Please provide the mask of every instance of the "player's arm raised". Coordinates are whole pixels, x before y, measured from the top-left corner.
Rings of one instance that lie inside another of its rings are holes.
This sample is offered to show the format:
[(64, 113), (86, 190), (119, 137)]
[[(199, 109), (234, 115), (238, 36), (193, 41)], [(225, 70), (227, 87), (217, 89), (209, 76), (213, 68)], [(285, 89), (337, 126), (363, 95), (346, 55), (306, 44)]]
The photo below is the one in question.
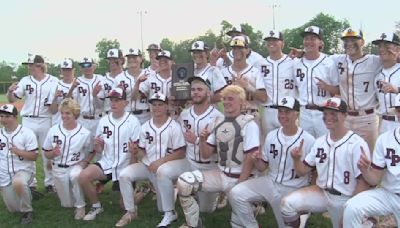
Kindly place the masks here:
[(251, 153), (251, 156), (254, 161), (254, 166), (257, 170), (261, 172), (265, 171), (268, 166), (268, 162), (264, 161), (261, 152), (258, 150)]
[(361, 153), (360, 158), (357, 164), (357, 165), (361, 172), (363, 176), (363, 178), (369, 185), (374, 186), (380, 183), (384, 173), (384, 169), (380, 169), (376, 167), (372, 166), (372, 162), (371, 161), (366, 154), (362, 146), (361, 148)]
[(12, 83), (8, 89), (7, 94), (7, 98), (10, 103), (12, 103), (16, 101), (17, 99), (17, 98), (14, 93), (14, 92), (18, 87), (18, 82), (13, 82), (15, 83)]
[(302, 160), (301, 160), (303, 153), (303, 149), (304, 139), (302, 139), (302, 140), (299, 147), (295, 147), (291, 152), (291, 154), (294, 164), (295, 170), (297, 175), (302, 176), (303, 176), (309, 173), (312, 169), (312, 168), (304, 164)]
[(215, 147), (215, 146), (210, 145), (207, 141), (207, 140), (211, 133), (208, 129), (208, 123), (205, 128), (201, 131), (199, 139), (199, 145), (201, 156), (206, 159), (207, 158), (208, 158), (213, 154), (216, 152)]
[(140, 75), (135, 83), (133, 88), (132, 91), (132, 99), (135, 100), (139, 97), (142, 92), (140, 91), (140, 87), (141, 83), (142, 83), (148, 79), (148, 75), (144, 74)]
[(37, 149), (33, 151), (28, 151), (21, 149), (20, 149), (13, 144), (11, 142), (11, 145), (10, 152), (13, 153), (18, 156), (23, 158), (24, 159), (31, 161), (36, 161), (38, 154), (38, 153)]
[(71, 98), (73, 97), (73, 93), (76, 87), (80, 84), (78, 80), (75, 78), (74, 78), (72, 82), (72, 84), (65, 98)]

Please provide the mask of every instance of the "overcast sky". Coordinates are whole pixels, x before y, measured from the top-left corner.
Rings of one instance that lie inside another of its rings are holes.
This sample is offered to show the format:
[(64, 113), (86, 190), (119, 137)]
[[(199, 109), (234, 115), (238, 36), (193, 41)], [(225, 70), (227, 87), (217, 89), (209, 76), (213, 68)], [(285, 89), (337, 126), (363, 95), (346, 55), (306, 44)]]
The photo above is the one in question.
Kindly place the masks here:
[(159, 43), (164, 36), (176, 42), (204, 34), (209, 29), (218, 32), (220, 28), (220, 21), (226, 20), (233, 24), (248, 23), (258, 30), (265, 32), (272, 28), (272, 5), (276, 4), (275, 13), (276, 29), (282, 29), (293, 28), (302, 25), (320, 12), (327, 13), (338, 19), (348, 19), (353, 29), (362, 26), (367, 41), (373, 40), (379, 33), (394, 31), (395, 22), (400, 20), (400, 0), (365, 1), (357, 0), (334, 0), (330, 1), (318, 0), (207, 0), (145, 0), (141, 1), (123, 0), (70, 0), (66, 1), (56, 0), (3, 0), (0, 4), (0, 22), (1, 28), (0, 51), (0, 59), (9, 62), (19, 63), (26, 60), (28, 53), (45, 55), (49, 62), (58, 63), (65, 57), (71, 57), (77, 59), (87, 56), (96, 58), (95, 47), (96, 43), (103, 38), (119, 40), (122, 49), (135, 48), (141, 48), (140, 27), (140, 16), (138, 12), (142, 11), (143, 27), (143, 42), (145, 47), (150, 43)]

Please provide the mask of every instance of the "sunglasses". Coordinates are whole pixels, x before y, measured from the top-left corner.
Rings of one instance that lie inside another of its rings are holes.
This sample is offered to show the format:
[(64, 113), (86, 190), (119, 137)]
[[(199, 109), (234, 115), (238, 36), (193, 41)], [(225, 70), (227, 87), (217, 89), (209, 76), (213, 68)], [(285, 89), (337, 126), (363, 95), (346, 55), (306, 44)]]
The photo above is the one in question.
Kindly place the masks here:
[(92, 67), (92, 63), (82, 63), (79, 65), (83, 68), (88, 68)]

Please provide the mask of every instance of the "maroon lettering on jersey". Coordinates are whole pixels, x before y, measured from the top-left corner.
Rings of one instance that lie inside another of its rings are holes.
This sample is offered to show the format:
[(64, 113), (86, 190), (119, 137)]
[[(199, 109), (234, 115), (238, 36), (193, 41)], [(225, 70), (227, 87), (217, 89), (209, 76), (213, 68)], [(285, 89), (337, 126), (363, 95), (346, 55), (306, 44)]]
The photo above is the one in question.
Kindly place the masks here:
[(272, 154), (274, 159), (275, 159), (278, 154), (278, 150), (276, 149), (275, 148), (275, 144), (271, 144), (270, 147), (270, 154)]
[(153, 141), (153, 136), (151, 136), (149, 132), (146, 132), (145, 135), (145, 139), (149, 141), (148, 142), (150, 145)]
[(184, 126), (186, 129), (190, 130), (191, 129), (191, 125), (190, 125), (188, 120), (183, 120)]
[(316, 157), (319, 158), (319, 163), (323, 163), (324, 161), (327, 157), (327, 153), (324, 152), (324, 148), (318, 148), (317, 151)]
[(339, 62), (338, 65), (339, 73), (342, 74), (345, 70), (343, 66), (343, 63)]
[(121, 81), (120, 82), (120, 86), (118, 86), (125, 90), (128, 88), (128, 84), (124, 82), (126, 81), (123, 80)]
[(0, 150), (3, 150), (4, 147), (6, 147), (6, 143), (5, 143), (0, 140)]
[(57, 135), (54, 135), (53, 138), (53, 143), (57, 143), (55, 144), (60, 145), (62, 144), (62, 140), (60, 139), (59, 138)]
[(152, 89), (154, 93), (156, 93), (162, 89), (158, 86), (157, 85), (156, 83), (152, 82), (151, 85), (151, 89)]
[(270, 72), (270, 70), (266, 67), (268, 66), (264, 65), (262, 66), (261, 67), (261, 71), (264, 75), (264, 77), (268, 77), (267, 76)]
[(26, 89), (24, 90), (28, 91), (29, 94), (32, 94), (34, 92), (34, 88), (29, 84), (27, 86), (26, 84)]
[(231, 85), (232, 83), (232, 79), (231, 81), (228, 77), (224, 77), (225, 80), (228, 85)]
[(386, 148), (386, 153), (385, 158), (391, 160), (391, 161), (390, 165), (392, 166), (396, 166), (400, 161), (400, 156), (396, 154), (396, 151), (394, 149), (390, 148)]
[(82, 87), (78, 87), (78, 92), (82, 94), (82, 96), (86, 96), (87, 92), (87, 89), (85, 89)]
[(299, 67), (296, 71), (296, 77), (300, 78), (300, 81), (304, 81), (303, 80), (305, 76), (305, 75)]
[(103, 134), (105, 134), (107, 138), (110, 138), (111, 134), (112, 136), (112, 131), (110, 130), (108, 126), (104, 126), (103, 129)]
[(107, 92), (107, 94), (110, 90), (111, 92), (112, 86), (106, 83), (104, 84), (104, 88)]

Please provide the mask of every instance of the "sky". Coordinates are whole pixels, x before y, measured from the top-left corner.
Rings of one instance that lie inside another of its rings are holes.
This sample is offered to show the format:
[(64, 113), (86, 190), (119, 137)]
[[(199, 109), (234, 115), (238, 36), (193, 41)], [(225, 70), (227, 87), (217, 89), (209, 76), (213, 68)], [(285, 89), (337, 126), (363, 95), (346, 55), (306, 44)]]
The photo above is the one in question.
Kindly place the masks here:
[[(0, 4), (0, 24), (1, 28), (0, 51), (0, 61), (19, 64), (27, 59), (28, 53), (43, 55), (48, 62), (57, 63), (68, 57), (78, 60), (86, 56), (96, 58), (95, 44), (103, 38), (110, 39), (116, 39), (120, 42), (122, 50), (127, 50), (131, 48), (142, 48), (142, 35), (144, 48), (150, 43), (159, 43), (164, 37), (176, 42), (193, 38), (204, 33), (208, 30), (218, 33), (221, 27), (221, 21), (225, 20), (233, 24), (249, 23), (255, 29), (265, 33), (273, 27), (273, 10), (274, 12), (276, 29), (280, 30), (294, 28), (302, 25), (321, 12), (329, 14), (339, 20), (347, 19), (354, 29), (362, 28), (368, 43), (381, 33), (394, 31), (395, 22), (400, 20), (400, 0), (363, 1), (359, 0), (331, 0), (224, 0), (145, 0), (141, 1), (125, 0), (70, 0), (66, 1), (56, 0), (2, 0)], [(141, 20), (143, 29), (141, 34)]]

